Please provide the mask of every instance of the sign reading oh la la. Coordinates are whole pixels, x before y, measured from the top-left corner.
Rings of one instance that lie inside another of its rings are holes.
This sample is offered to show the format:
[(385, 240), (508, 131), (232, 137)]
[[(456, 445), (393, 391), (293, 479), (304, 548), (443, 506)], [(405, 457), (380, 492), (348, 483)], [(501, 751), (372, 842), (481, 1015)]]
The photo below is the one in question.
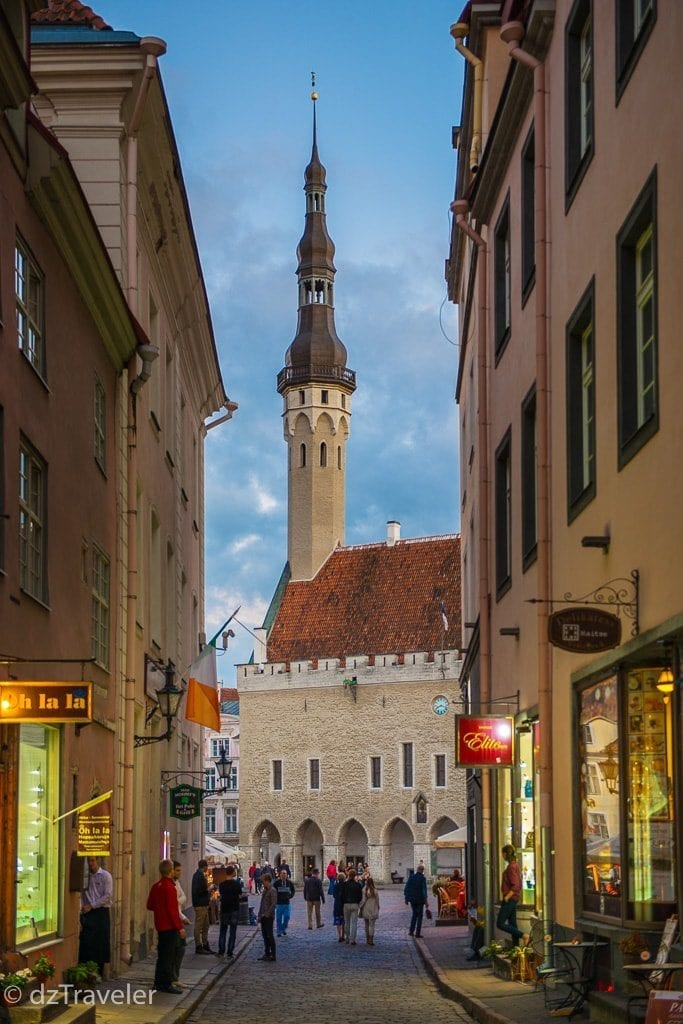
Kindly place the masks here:
[(0, 723), (84, 723), (92, 720), (92, 682), (23, 681), (0, 682)]

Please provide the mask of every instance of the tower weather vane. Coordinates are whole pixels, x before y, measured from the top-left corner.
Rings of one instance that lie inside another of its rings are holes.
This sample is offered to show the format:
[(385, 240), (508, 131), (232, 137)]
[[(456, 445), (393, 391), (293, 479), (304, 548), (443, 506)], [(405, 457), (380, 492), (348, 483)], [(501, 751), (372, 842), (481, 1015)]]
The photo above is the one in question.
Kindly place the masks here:
[(311, 89), (312, 87), (311, 98), (314, 103), (318, 99), (318, 95), (315, 89), (316, 83), (316, 76), (314, 70), (311, 73)]

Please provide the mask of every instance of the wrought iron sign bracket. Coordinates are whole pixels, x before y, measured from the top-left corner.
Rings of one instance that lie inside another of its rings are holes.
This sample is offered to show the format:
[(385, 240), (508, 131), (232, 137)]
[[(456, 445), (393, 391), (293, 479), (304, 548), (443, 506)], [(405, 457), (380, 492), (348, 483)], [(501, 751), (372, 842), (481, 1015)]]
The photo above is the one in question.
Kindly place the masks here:
[(527, 603), (539, 604), (544, 603), (552, 606), (562, 604), (567, 605), (600, 607), (607, 611), (614, 609), (619, 614), (623, 613), (625, 617), (631, 621), (631, 637), (637, 637), (639, 633), (639, 569), (633, 569), (628, 577), (617, 578), (610, 580), (581, 597), (576, 597), (569, 592), (565, 593), (562, 599), (556, 599), (546, 600), (538, 598), (527, 599)]

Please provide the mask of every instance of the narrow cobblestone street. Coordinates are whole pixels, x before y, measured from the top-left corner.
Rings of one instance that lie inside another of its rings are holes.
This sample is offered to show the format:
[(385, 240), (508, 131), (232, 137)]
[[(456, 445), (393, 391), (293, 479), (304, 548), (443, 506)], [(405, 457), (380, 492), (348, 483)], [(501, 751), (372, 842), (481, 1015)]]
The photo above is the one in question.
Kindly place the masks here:
[(286, 938), (277, 939), (278, 960), (274, 963), (258, 962), (262, 949), (260, 932), (187, 1020), (196, 1024), (224, 1024), (227, 1015), (243, 1024), (303, 1024), (413, 1024), (420, 1019), (435, 1024), (454, 1024), (471, 1020), (458, 1005), (442, 997), (426, 974), (407, 928), (409, 916), (401, 891), (381, 890), (381, 911), (373, 948), (365, 945), (363, 921), (359, 921), (358, 944), (354, 946), (339, 943), (333, 926), (331, 900), (326, 903), (323, 914), (324, 928), (308, 931), (305, 904), (300, 892), (294, 897), (292, 916)]

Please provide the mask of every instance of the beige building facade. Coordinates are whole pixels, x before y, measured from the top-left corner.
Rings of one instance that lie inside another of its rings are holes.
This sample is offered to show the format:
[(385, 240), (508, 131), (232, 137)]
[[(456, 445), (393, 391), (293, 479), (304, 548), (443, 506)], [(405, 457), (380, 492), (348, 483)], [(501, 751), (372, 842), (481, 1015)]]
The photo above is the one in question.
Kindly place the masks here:
[[(523, 898), (522, 917), (535, 913), (569, 932), (597, 933), (607, 943), (597, 971), (604, 985), (625, 986), (618, 941), (634, 927), (648, 931), (653, 952), (665, 918), (680, 911), (682, 880), (678, 846), (681, 783), (680, 648), (683, 595), (675, 564), (681, 433), (676, 383), (682, 367), (676, 333), (682, 306), (677, 272), (681, 214), (677, 191), (683, 158), (680, 136), (680, 67), (674, 41), (683, 38), (678, 4), (472, 3), (468, 21), (451, 29), (467, 65), (448, 279), (450, 296), (459, 308), (462, 345), (457, 394), (461, 415), (463, 522), (463, 620), (471, 625), (463, 676), (473, 698), (487, 703), (517, 693), (518, 758), (514, 771), (483, 773), (481, 802), (470, 787), (470, 811), (482, 834), (484, 855), (478, 869), (495, 898), (502, 865), (498, 850), (511, 841), (535, 870), (535, 884)], [(600, 624), (582, 625), (579, 616), (597, 610), (617, 616), (621, 632), (600, 649)], [(550, 642), (551, 613), (575, 615)], [(659, 480), (668, 501), (651, 504)]]

